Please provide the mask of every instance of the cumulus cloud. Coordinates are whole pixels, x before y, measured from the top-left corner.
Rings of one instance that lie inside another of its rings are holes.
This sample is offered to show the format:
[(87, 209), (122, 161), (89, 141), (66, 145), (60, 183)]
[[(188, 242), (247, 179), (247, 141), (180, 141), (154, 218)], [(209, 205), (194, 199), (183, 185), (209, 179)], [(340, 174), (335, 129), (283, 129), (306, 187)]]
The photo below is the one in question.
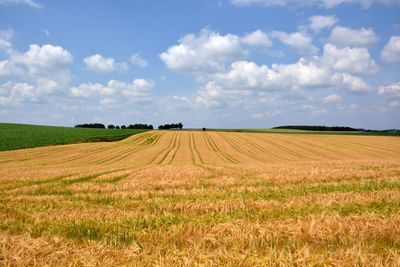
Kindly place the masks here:
[(388, 106), (392, 108), (396, 108), (400, 107), (400, 82), (396, 82), (398, 83), (395, 83), (379, 87), (378, 90), (378, 94), (388, 99), (389, 100), (388, 105)]
[(392, 36), (387, 44), (386, 44), (381, 53), (381, 58), (385, 61), (391, 63), (400, 62), (400, 36)]
[(389, 97), (400, 97), (400, 82), (396, 83), (384, 86), (379, 87), (378, 92), (379, 95), (381, 95)]
[(7, 54), (9, 54), (13, 52), (13, 47), (11, 41), (14, 35), (14, 30), (11, 28), (6, 29), (0, 30), (0, 50), (4, 51)]
[(336, 94), (331, 94), (327, 96), (322, 99), (323, 102), (326, 103), (330, 104), (333, 103), (338, 103), (342, 101), (342, 100), (341, 96), (340, 96)]
[(41, 46), (35, 44), (31, 44), (28, 51), (22, 54), (20, 53), (16, 53), (11, 56), (12, 61), (18, 64), (23, 64), (27, 66), (31, 74), (41, 74), (45, 72), (52, 71), (64, 68), (69, 65), (73, 62), (73, 56), (65, 49), (59, 46), (54, 46), (50, 44), (46, 44)]
[(43, 5), (36, 1), (32, 0), (0, 0), (0, 5), (20, 4), (29, 6), (35, 8), (43, 8)]
[[(285, 64), (259, 65), (254, 62), (248, 61), (239, 61), (233, 62), (227, 70), (210, 75), (204, 86), (199, 90), (196, 102), (198, 105), (208, 107), (218, 107), (224, 104), (233, 105), (244, 102), (246, 98), (258, 98), (261, 94), (270, 93), (298, 93), (304, 90), (313, 90), (334, 88), (347, 90), (354, 93), (366, 92), (370, 92), (372, 88), (362, 79), (354, 74), (373, 74), (377, 69), (375, 62), (371, 59), (367, 50), (363, 48), (338, 48), (328, 43), (324, 48), (324, 52), (322, 56), (315, 56), (307, 58), (301, 58), (298, 62), (291, 64)], [(323, 100), (326, 102), (337, 100), (339, 98), (335, 95)]]
[(135, 79), (130, 83), (122, 82), (124, 81), (112, 80), (108, 81), (107, 84), (95, 83), (84, 83), (77, 86), (69, 89), (71, 95), (77, 97), (88, 98), (97, 96), (102, 98), (103, 104), (106, 99), (113, 99), (117, 97), (123, 97), (128, 99), (134, 102), (140, 102), (149, 101), (152, 99), (151, 94), (154, 85), (153, 81), (149, 80), (141, 79)]
[(340, 76), (342, 76), (342, 85), (346, 88), (353, 92), (367, 92), (371, 91), (371, 89), (369, 85), (363, 80), (359, 77), (355, 76), (345, 73), (344, 73)]
[(317, 33), (321, 30), (325, 28), (330, 28), (337, 24), (338, 23), (338, 19), (335, 15), (325, 16), (317, 15), (319, 16), (313, 16), (308, 19), (309, 23), (309, 28), (315, 32)]
[(322, 107), (320, 107), (308, 104), (303, 104), (305, 105), (301, 105), (298, 109), (302, 111), (306, 112), (312, 116), (315, 117), (326, 115), (329, 113), (328, 110)]
[(383, 4), (387, 5), (394, 4), (399, 4), (400, 2), (397, 0), (231, 0), (231, 4), (238, 6), (261, 5), (269, 7), (270, 6), (278, 6), (295, 5), (299, 5), (310, 6), (315, 5), (329, 9), (336, 7), (343, 4), (357, 4), (361, 5), (365, 9), (369, 8), (373, 3), (378, 4)]
[[(2, 92), (0, 95), (2, 99), (2, 103), (15, 104), (24, 101), (51, 101), (50, 97), (55, 95), (55, 93), (62, 93), (62, 89), (65, 89), (70, 80), (71, 75), (69, 67), (73, 62), (73, 57), (71, 53), (62, 47), (49, 44), (41, 45), (31, 44), (26, 52), (22, 52), (16, 51), (10, 41), (13, 35), (13, 30), (0, 31), (0, 49), (6, 52), (8, 58), (0, 62), (0, 77), (4, 77), (8, 79), (14, 78), (19, 82), (9, 82), (2, 85)], [(5, 39), (8, 43), (4, 42)]]
[(8, 60), (3, 60), (5, 61), (0, 61), (0, 77), (7, 77), (11, 76), (18, 75), (22, 74), (22, 70), (19, 68), (12, 62)]
[(36, 101), (37, 97), (37, 92), (34, 87), (30, 84), (26, 83), (15, 83), (10, 81), (1, 85), (0, 86), (0, 106), (13, 105), (17, 104), (20, 102), (25, 100), (30, 101)]
[(274, 31), (271, 36), (277, 39), (284, 44), (296, 50), (298, 53), (303, 54), (314, 54), (318, 52), (318, 49), (313, 45), (312, 40), (307, 34), (302, 32), (298, 32), (288, 33), (280, 31)]
[(263, 46), (268, 47), (272, 45), (272, 43), (270, 39), (267, 34), (262, 31), (258, 29), (258, 30), (255, 31), (247, 34), (240, 38), (240, 41), (244, 44), (251, 46), (258, 46), (262, 47)]
[(240, 38), (236, 35), (230, 34), (224, 35), (205, 29), (203, 29), (198, 35), (192, 34), (185, 35), (184, 37), (179, 40), (179, 44), (169, 47), (166, 51), (160, 54), (161, 59), (169, 69), (182, 72), (204, 72), (209, 73), (217, 71), (221, 71), (225, 68), (225, 64), (243, 58), (247, 52), (240, 46)]
[(130, 58), (131, 63), (140, 67), (147, 67), (148, 65), (148, 61), (142, 57), (141, 57), (139, 53), (135, 53), (137, 54), (132, 55)]
[(277, 110), (273, 110), (275, 111), (267, 112), (257, 112), (252, 114), (251, 117), (255, 119), (258, 119), (271, 118), (281, 114), (281, 111)]
[(87, 68), (94, 71), (99, 72), (110, 72), (121, 71), (125, 71), (129, 68), (125, 62), (120, 62), (122, 63), (116, 62), (113, 58), (107, 57), (105, 57), (99, 54), (94, 54), (96, 55), (89, 56), (83, 59), (84, 63), (85, 63)]
[(328, 43), (324, 47), (324, 51), (323, 58), (325, 65), (330, 65), (337, 71), (350, 73), (355, 74), (373, 74), (378, 71), (378, 67), (375, 61), (371, 57), (367, 49), (365, 48), (351, 48), (347, 47), (343, 48), (338, 48), (333, 45)]
[(338, 46), (344, 47), (349, 46), (364, 47), (369, 46), (377, 42), (378, 38), (376, 34), (372, 28), (368, 28), (354, 29), (349, 28), (340, 26), (336, 26), (332, 31), (328, 41)]

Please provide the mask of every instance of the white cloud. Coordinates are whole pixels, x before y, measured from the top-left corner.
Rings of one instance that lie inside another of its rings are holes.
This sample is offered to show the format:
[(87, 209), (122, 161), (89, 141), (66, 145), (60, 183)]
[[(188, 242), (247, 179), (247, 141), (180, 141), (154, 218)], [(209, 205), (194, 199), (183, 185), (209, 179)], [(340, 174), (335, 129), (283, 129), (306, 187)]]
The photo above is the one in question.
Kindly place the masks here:
[(7, 77), (11, 76), (18, 75), (22, 74), (22, 70), (19, 68), (12, 62), (8, 60), (3, 60), (5, 61), (0, 61), (0, 77)]
[(336, 94), (331, 94), (327, 96), (322, 99), (323, 102), (326, 103), (330, 104), (331, 103), (337, 103), (341, 102), (342, 99), (341, 96), (340, 96)]
[(103, 98), (102, 100), (101, 98), (100, 104), (105, 107), (110, 108), (118, 106), (117, 101), (113, 98)]
[(29, 50), (23, 54), (16, 53), (11, 56), (12, 61), (18, 64), (23, 64), (27, 66), (31, 74), (42, 74), (46, 72), (64, 68), (71, 64), (73, 61), (73, 56), (65, 49), (59, 46), (55, 46), (48, 44), (41, 46), (35, 44), (31, 44)]
[(238, 36), (230, 34), (224, 35), (204, 29), (198, 35), (192, 34), (186, 35), (179, 40), (179, 44), (169, 47), (166, 52), (160, 53), (160, 58), (166, 65), (170, 69), (183, 72), (202, 72), (211, 73), (217, 71), (221, 71), (225, 68), (225, 64), (243, 58), (247, 52), (240, 46), (240, 39)]
[(78, 85), (80, 86), (70, 88), (70, 92), (72, 96), (86, 98), (100, 96), (103, 100), (118, 97), (126, 99), (127, 98), (132, 101), (139, 102), (148, 101), (152, 99), (151, 94), (154, 85), (153, 81), (149, 80), (141, 79), (135, 79), (130, 83), (122, 82), (124, 81), (112, 80), (108, 81), (107, 84), (95, 83), (85, 83)]
[(257, 112), (252, 114), (251, 117), (255, 119), (259, 119), (270, 118), (274, 117), (282, 113), (278, 110), (275, 110), (271, 112)]
[(242, 61), (234, 62), (228, 71), (215, 74), (209, 80), (198, 92), (198, 96), (195, 102), (200, 106), (211, 107), (219, 107), (225, 103), (232, 106), (244, 103), (248, 100), (253, 98), (257, 99), (260, 94), (271, 93), (279, 93), (288, 94), (289, 92), (298, 93), (305, 89), (342, 88), (354, 92), (366, 92), (370, 91), (370, 87), (360, 78), (347, 73), (337, 72), (328, 66), (324, 66), (322, 60), (318, 59), (309, 60), (302, 58), (297, 63), (291, 64), (274, 64), (270, 67), (263, 65), (258, 65), (254, 62)]
[(14, 35), (14, 30), (11, 28), (9, 28), (5, 30), (0, 30), (0, 50), (2, 50), (6, 53), (9, 54), (13, 52), (13, 48), (11, 43), (11, 39), (12, 39)]
[(142, 57), (141, 57), (139, 53), (137, 53), (135, 54), (130, 57), (130, 62), (131, 60), (132, 64), (136, 65), (140, 67), (147, 67), (148, 65), (148, 61)]
[(317, 33), (321, 30), (325, 28), (330, 28), (337, 24), (338, 20), (338, 19), (335, 15), (325, 16), (317, 15), (319, 16), (313, 16), (308, 19), (310, 29)]
[(343, 86), (353, 92), (367, 92), (371, 91), (371, 89), (367, 83), (360, 78), (346, 73), (343, 73), (342, 76), (342, 82)]
[(43, 8), (43, 5), (37, 2), (38, 1), (30, 0), (0, 0), (0, 5), (18, 4), (21, 4), (26, 5), (35, 8)]
[(99, 54), (95, 54), (95, 55), (90, 56), (83, 59), (84, 63), (85, 63), (87, 68), (94, 71), (101, 72), (110, 72), (121, 71), (125, 71), (129, 68), (125, 62), (117, 63), (114, 59), (109, 57), (105, 57)]
[(349, 28), (340, 26), (336, 26), (332, 31), (330, 36), (329, 41), (334, 44), (341, 47), (352, 46), (362, 47), (369, 46), (376, 42), (377, 42), (378, 38), (376, 34), (372, 28), (368, 28), (354, 29)]
[(18, 103), (24, 100), (32, 101), (36, 101), (37, 97), (37, 93), (35, 89), (31, 84), (25, 83), (20, 83), (8, 82), (1, 85), (0, 86), (0, 105), (13, 105)]
[(385, 61), (391, 63), (400, 62), (400, 36), (392, 36), (387, 44), (386, 44), (381, 53), (381, 58)]
[(69, 83), (71, 76), (71, 74), (68, 68), (73, 61), (73, 56), (65, 49), (59, 46), (55, 46), (48, 44), (41, 46), (35, 44), (31, 44), (29, 49), (26, 53), (21, 53), (17, 51), (12, 51), (9, 58), (5, 64), (5, 71), (8, 76), (18, 76), (20, 79), (29, 81), (31, 83), (36, 83), (36, 86), (44, 84), (39, 84), (42, 79), (54, 80), (57, 84), (57, 88), (61, 88)]
[(307, 104), (300, 106), (298, 109), (302, 111), (306, 112), (312, 116), (316, 117), (326, 115), (329, 113), (327, 109), (308, 104)]
[(70, 88), (70, 92), (73, 96), (78, 97), (89, 97), (97, 95), (104, 96), (111, 96), (115, 94), (116, 90), (117, 89), (98, 83), (84, 83), (77, 86), (79, 87), (74, 87)]
[(378, 4), (383, 4), (387, 5), (392, 4), (399, 4), (400, 1), (396, 0), (231, 0), (231, 4), (238, 6), (258, 5), (269, 6), (275, 6), (298, 5), (303, 5), (308, 6), (315, 5), (329, 9), (336, 7), (343, 4), (359, 4), (366, 9), (370, 7), (373, 3)]
[(0, 30), (0, 39), (2, 39), (10, 41), (13, 37), (15, 33), (13, 29), (11, 28), (6, 29)]
[(48, 38), (50, 36), (50, 32), (46, 29), (42, 29), (42, 31)]
[(383, 86), (379, 87), (378, 92), (379, 96), (380, 95), (391, 97), (400, 97), (400, 82), (392, 84), (385, 86)]
[(365, 48), (351, 48), (347, 47), (343, 48), (338, 48), (333, 45), (328, 43), (324, 47), (324, 52), (323, 56), (324, 64), (329, 65), (337, 71), (350, 73), (355, 74), (373, 74), (378, 71), (378, 67), (375, 62), (371, 57), (367, 49)]
[(313, 45), (312, 40), (307, 34), (302, 32), (298, 32), (288, 33), (280, 31), (274, 31), (271, 36), (277, 39), (284, 44), (294, 49), (301, 54), (314, 54), (318, 52), (318, 49)]
[(268, 47), (272, 45), (272, 43), (267, 34), (262, 31), (258, 29), (258, 30), (255, 31), (247, 34), (240, 38), (240, 41), (244, 44), (251, 46), (263, 46)]

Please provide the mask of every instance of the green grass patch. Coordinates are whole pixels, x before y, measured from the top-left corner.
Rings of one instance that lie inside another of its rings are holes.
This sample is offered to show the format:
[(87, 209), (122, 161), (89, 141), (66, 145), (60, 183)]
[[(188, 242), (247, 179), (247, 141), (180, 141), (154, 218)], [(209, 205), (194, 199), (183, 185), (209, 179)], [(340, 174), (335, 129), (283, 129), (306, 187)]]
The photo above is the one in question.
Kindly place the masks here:
[(135, 134), (141, 133), (148, 130), (124, 129), (100, 129), (78, 128), (68, 127), (46, 126), (19, 124), (0, 123), (0, 151), (44, 146), (66, 144), (84, 142), (115, 141), (123, 139)]

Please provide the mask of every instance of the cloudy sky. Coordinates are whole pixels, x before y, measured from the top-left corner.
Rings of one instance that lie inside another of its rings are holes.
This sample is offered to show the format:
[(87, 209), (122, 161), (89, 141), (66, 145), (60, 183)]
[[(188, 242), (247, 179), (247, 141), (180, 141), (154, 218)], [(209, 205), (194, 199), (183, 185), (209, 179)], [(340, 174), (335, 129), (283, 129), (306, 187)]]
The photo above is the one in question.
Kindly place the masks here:
[(400, 128), (400, 0), (186, 0), (109, 1), (105, 0), (66, 1), (24, 0), (0, 0), (0, 122), (12, 122), (57, 125), (71, 125), (87, 122), (100, 122), (108, 124), (150, 123), (154, 125), (181, 121), (186, 127), (259, 128), (290, 124), (337, 125), (379, 129)]

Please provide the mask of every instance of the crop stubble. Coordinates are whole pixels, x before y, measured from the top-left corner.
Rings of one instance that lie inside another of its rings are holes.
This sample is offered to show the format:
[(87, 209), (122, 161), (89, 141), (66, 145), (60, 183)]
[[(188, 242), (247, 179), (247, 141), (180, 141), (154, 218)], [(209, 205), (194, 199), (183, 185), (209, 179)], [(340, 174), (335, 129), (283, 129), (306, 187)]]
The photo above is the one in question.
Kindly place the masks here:
[(273, 265), (351, 265), (400, 266), (400, 139), (396, 137), (235, 133), (188, 131), (153, 131), (139, 134), (118, 142), (78, 144), (0, 152), (0, 265), (7, 265), (176, 265), (228, 265), (232, 266)]

